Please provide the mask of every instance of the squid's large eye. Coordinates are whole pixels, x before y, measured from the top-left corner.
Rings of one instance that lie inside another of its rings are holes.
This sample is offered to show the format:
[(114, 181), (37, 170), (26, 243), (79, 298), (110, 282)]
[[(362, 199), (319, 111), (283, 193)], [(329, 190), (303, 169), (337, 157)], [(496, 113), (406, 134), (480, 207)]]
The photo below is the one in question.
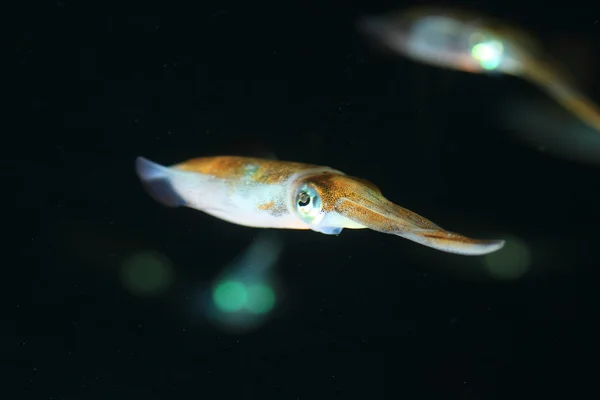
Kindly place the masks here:
[(296, 196), (295, 205), (297, 211), (301, 219), (308, 223), (317, 223), (322, 217), (321, 213), (322, 207), (321, 199), (317, 191), (313, 188), (305, 184), (298, 192)]

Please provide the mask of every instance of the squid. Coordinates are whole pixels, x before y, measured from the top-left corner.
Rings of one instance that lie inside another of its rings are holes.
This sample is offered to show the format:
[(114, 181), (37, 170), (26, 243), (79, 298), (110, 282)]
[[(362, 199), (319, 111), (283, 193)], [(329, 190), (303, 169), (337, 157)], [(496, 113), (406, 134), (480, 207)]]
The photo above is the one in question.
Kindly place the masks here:
[(596, 105), (570, 82), (565, 73), (543, 53), (539, 44), (522, 30), (483, 16), (465, 11), (430, 7), (421, 7), (380, 16), (363, 17), (359, 22), (359, 29), (387, 49), (417, 61), (439, 67), (474, 73), (502, 73), (523, 78), (535, 84), (561, 105), (593, 129), (600, 132), (600, 111)]
[(329, 167), (287, 161), (233, 156), (198, 157), (172, 166), (163, 166), (142, 157), (137, 158), (135, 164), (136, 173), (148, 194), (158, 202), (168, 207), (186, 207), (198, 210), (225, 221), (247, 227), (310, 230), (329, 235), (339, 235), (343, 229), (369, 229), (402, 237), (429, 247), (446, 252), (464, 255), (481, 255), (493, 252), (503, 247), (504, 240), (478, 240), (448, 231), (417, 214), (395, 204), (385, 198), (378, 187), (366, 180), (350, 176)]

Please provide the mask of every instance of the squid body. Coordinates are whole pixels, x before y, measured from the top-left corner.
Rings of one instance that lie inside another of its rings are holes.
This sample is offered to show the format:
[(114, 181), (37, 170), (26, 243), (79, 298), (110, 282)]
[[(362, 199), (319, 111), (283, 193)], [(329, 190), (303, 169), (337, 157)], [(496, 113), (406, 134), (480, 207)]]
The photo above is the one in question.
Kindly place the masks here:
[(196, 209), (223, 220), (248, 227), (311, 230), (331, 235), (337, 235), (344, 229), (370, 229), (385, 233), (397, 235), (424, 245), (447, 252), (468, 255), (481, 255), (501, 249), (505, 242), (501, 240), (477, 240), (447, 231), (426, 219), (387, 200), (375, 185), (365, 180), (349, 176), (340, 171), (327, 167), (293, 162), (230, 156), (219, 156), (192, 159), (169, 167), (160, 165), (142, 157), (136, 159), (136, 171), (147, 192), (157, 201), (167, 206), (176, 207), (181, 206)]

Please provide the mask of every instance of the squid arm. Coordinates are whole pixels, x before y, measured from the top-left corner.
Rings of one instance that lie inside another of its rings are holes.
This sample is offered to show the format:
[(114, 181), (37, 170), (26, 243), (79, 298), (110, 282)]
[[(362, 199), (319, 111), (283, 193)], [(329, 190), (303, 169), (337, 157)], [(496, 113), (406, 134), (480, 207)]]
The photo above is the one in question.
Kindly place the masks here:
[(503, 247), (505, 241), (472, 239), (446, 230), (424, 218), (387, 200), (377, 186), (366, 180), (349, 176), (340, 171), (327, 167), (293, 162), (229, 156), (195, 158), (167, 168), (142, 157), (136, 159), (136, 172), (147, 192), (157, 201), (167, 206), (193, 208), (229, 222), (248, 227), (311, 230), (336, 236), (344, 229), (369, 229), (399, 236), (441, 251), (466, 255), (481, 255), (495, 251)]

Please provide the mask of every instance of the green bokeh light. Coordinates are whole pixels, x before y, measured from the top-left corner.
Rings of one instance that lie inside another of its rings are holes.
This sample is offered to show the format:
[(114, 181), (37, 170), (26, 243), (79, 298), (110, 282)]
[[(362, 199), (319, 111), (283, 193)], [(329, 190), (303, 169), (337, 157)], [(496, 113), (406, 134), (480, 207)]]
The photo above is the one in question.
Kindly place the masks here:
[(151, 251), (144, 251), (133, 254), (124, 261), (121, 271), (121, 279), (124, 286), (131, 292), (140, 296), (150, 296), (157, 295), (165, 291), (171, 284), (173, 280), (173, 272), (171, 262), (164, 256), (159, 253)]
[(233, 312), (241, 310), (246, 305), (248, 297), (247, 290), (244, 284), (240, 282), (231, 280), (226, 280), (217, 285), (213, 293), (213, 300), (216, 306), (223, 311), (229, 312)]
[(246, 306), (249, 312), (256, 314), (263, 314), (269, 312), (273, 307), (275, 303), (275, 294), (271, 287), (265, 284), (256, 284), (248, 286), (248, 302)]
[(213, 300), (216, 307), (223, 312), (236, 312), (245, 310), (253, 314), (264, 314), (270, 311), (274, 306), (276, 298), (274, 291), (269, 285), (262, 283), (245, 284), (242, 282), (230, 279), (220, 282), (215, 288), (213, 292)]
[(485, 255), (483, 260), (487, 270), (493, 276), (498, 279), (516, 279), (522, 276), (531, 269), (532, 259), (531, 251), (526, 242), (515, 236), (505, 237), (506, 243), (502, 250)]

